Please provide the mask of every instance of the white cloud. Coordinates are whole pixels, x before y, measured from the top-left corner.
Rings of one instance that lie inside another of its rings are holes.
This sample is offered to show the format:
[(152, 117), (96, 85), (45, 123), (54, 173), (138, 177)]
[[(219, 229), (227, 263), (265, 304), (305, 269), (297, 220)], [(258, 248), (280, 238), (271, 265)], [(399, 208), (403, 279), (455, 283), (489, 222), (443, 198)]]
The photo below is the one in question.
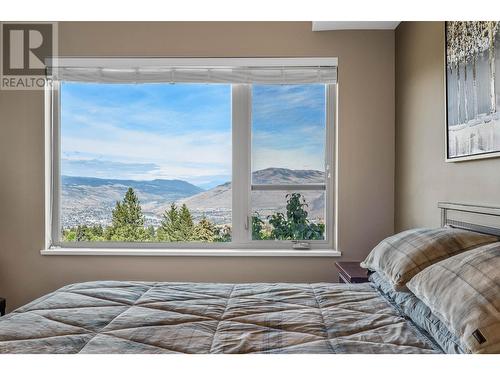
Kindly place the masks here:
[(252, 170), (258, 170), (273, 167), (278, 168), (301, 169), (305, 169), (324, 170), (325, 163), (323, 154), (319, 152), (312, 152), (309, 150), (304, 148), (290, 149), (284, 149), (260, 148), (261, 147), (253, 149), (252, 162)]
[(197, 131), (182, 135), (162, 136), (152, 133), (120, 128), (111, 124), (97, 123), (91, 122), (86, 125), (85, 133), (80, 136), (63, 134), (62, 143), (62, 151), (69, 154), (82, 153), (116, 161), (135, 162), (152, 162), (160, 165), (168, 163), (219, 164), (227, 166), (231, 164), (231, 133), (217, 132), (207, 132)]
[[(219, 124), (221, 108), (215, 107), (206, 107), (198, 108), (198, 111), (186, 111), (187, 104), (183, 103), (180, 110), (169, 108), (169, 103), (152, 95), (148, 98), (137, 100), (127, 101), (125, 105), (114, 97), (110, 102), (106, 97), (100, 101), (95, 100), (91, 101), (82, 99), (66, 91), (64, 98), (63, 117), (69, 125), (79, 124), (84, 125), (105, 121), (118, 127), (125, 128), (129, 125), (136, 127), (140, 125), (144, 130), (160, 132), (179, 133), (186, 133), (185, 129), (200, 128), (211, 128), (215, 124)], [(190, 99), (183, 97), (184, 101), (194, 100), (195, 105), (199, 105), (195, 97)], [(230, 120), (228, 113), (228, 125)], [(136, 90), (141, 86), (136, 86)]]
[[(320, 93), (317, 86), (310, 86), (306, 85), (298, 87), (294, 85), (283, 85), (281, 86), (264, 87), (264, 91), (256, 91), (261, 94), (254, 95), (254, 107), (258, 116), (264, 117), (281, 112), (284, 112), (283, 108), (304, 107), (311, 109), (319, 109), (324, 104), (324, 100), (318, 100), (318, 94)], [(270, 96), (272, 96), (272, 100), (268, 100)]]
[[(115, 173), (114, 178), (153, 179), (181, 179), (196, 183), (207, 183), (217, 180), (223, 180), (231, 175), (231, 132), (219, 130), (220, 113), (216, 109), (206, 108), (199, 112), (186, 113), (151, 105), (140, 101), (126, 106), (115, 103), (105, 103), (98, 105), (94, 102), (83, 101), (76, 97), (72, 97), (63, 114), (65, 121), (62, 136), (62, 155), (69, 160), (100, 160), (115, 163), (156, 165), (152, 169), (114, 168), (102, 169), (102, 173)], [(322, 136), (315, 124), (305, 124), (297, 129), (301, 134), (279, 134), (260, 131), (254, 136), (253, 169), (263, 169), (269, 167), (280, 167), (296, 169), (316, 169), (320, 170), (324, 168), (324, 155), (318, 149)], [(286, 103), (290, 106), (314, 106), (318, 104), (308, 90), (294, 92), (291, 87), (283, 86), (273, 98)], [(276, 105), (268, 101), (259, 105), (259, 113), (276, 110)]]

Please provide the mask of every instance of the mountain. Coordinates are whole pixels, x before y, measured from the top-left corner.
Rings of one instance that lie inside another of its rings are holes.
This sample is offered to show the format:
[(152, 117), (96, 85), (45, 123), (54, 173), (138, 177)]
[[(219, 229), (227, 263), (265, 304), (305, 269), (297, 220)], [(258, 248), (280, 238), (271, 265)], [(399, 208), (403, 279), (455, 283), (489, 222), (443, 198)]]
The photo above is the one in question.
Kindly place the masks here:
[(199, 187), (182, 180), (164, 180), (160, 179), (150, 180), (129, 180), (107, 179), (87, 177), (62, 176), (62, 186), (87, 186), (92, 187), (115, 186), (120, 186), (131, 187), (135, 190), (139, 190), (146, 194), (151, 194), (171, 197), (175, 199), (199, 193), (204, 190)]
[[(204, 215), (216, 223), (229, 223), (231, 218), (232, 188), (232, 184), (228, 182), (214, 188), (186, 198), (180, 199), (178, 203), (181, 204), (185, 203), (192, 212), (195, 218)], [(313, 170), (294, 170), (282, 168), (267, 168), (267, 169), (256, 171), (252, 173), (252, 181), (256, 184), (305, 184), (320, 183), (324, 182), (324, 172)], [(286, 191), (253, 191), (251, 195), (252, 212), (257, 212), (264, 218), (274, 213), (278, 210), (284, 212), (286, 205)], [(301, 193), (305, 199), (308, 206), (308, 211), (310, 219), (324, 218), (324, 191), (303, 191)], [(153, 212), (163, 212), (165, 207), (160, 206), (157, 211), (153, 210)]]
[(301, 184), (324, 183), (324, 172), (316, 170), (294, 170), (283, 168), (267, 168), (265, 169), (256, 171), (252, 173), (252, 182), (255, 184)]
[(62, 197), (61, 202), (63, 227), (74, 226), (80, 224), (101, 224), (106, 225), (110, 223), (112, 210), (115, 206), (116, 202), (122, 200), (128, 187), (132, 187), (137, 193), (147, 220), (148, 224), (157, 224), (160, 220), (152, 210), (159, 205), (175, 201), (201, 192), (204, 190), (183, 180), (154, 180), (150, 181), (106, 179), (85, 177), (62, 176)]
[[(182, 180), (158, 180), (148, 181), (105, 179), (95, 178), (62, 176), (62, 223), (63, 227), (75, 226), (79, 224), (97, 224), (108, 225), (111, 221), (111, 213), (117, 201), (121, 201), (128, 187), (133, 187), (139, 198), (148, 225), (159, 225), (163, 213), (173, 201), (178, 205), (185, 203), (191, 211), (195, 220), (199, 220), (203, 215), (216, 224), (231, 224), (231, 182), (227, 182), (205, 191), (199, 187)], [(294, 170), (282, 168), (268, 168), (251, 173), (253, 182), (259, 184), (303, 184), (324, 182), (324, 172), (313, 170)], [(286, 191), (252, 191), (252, 211), (260, 213), (263, 218), (279, 210), (284, 211), (286, 204)], [(309, 218), (315, 219), (324, 217), (324, 193), (320, 191), (302, 191), (308, 205)]]

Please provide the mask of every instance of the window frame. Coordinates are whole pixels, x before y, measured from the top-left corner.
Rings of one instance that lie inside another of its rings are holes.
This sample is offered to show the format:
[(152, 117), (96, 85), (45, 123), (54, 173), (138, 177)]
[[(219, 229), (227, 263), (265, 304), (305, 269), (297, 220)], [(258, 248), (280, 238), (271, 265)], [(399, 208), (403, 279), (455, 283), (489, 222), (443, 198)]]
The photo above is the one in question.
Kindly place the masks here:
[[(242, 255), (252, 250), (292, 250), (293, 241), (265, 240), (251, 240), (251, 178), (252, 84), (231, 84), (232, 140), (232, 242), (219, 242), (210, 243), (198, 242), (82, 242), (62, 242), (60, 232), (61, 182), (60, 164), (61, 158), (61, 82), (48, 80), (45, 89), (45, 253), (55, 253), (59, 250), (69, 248), (68, 252), (80, 249), (88, 249), (95, 253), (100, 250), (107, 254), (106, 250), (123, 249), (127, 250), (140, 249), (155, 251), (160, 250), (217, 250), (239, 250)], [(325, 83), (325, 221), (326, 227), (324, 240), (304, 241), (311, 244), (311, 250), (303, 250), (304, 253), (313, 250), (335, 250), (337, 243), (337, 217), (336, 211), (337, 193), (336, 163), (337, 141), (337, 109), (338, 83)], [(262, 59), (261, 64), (269, 64), (269, 60), (279, 61), (283, 66), (295, 66), (292, 59)], [(293, 191), (310, 189), (310, 185), (288, 185), (287, 190)], [(324, 62), (325, 58), (307, 59), (307, 66), (318, 66), (319, 61)], [(304, 64), (304, 59), (296, 59), (298, 63)], [(261, 59), (245, 59), (254, 62)]]

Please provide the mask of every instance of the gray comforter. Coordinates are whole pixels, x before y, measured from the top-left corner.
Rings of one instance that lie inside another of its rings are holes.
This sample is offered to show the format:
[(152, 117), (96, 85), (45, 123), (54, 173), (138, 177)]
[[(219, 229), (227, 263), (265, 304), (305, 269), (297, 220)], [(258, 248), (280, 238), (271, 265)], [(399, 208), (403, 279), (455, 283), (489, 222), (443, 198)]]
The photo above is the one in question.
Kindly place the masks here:
[(69, 285), (38, 299), (0, 319), (0, 353), (434, 353), (440, 351), (430, 340), (405, 319), (369, 284), (278, 284), (272, 283), (250, 284), (226, 284), (98, 281)]

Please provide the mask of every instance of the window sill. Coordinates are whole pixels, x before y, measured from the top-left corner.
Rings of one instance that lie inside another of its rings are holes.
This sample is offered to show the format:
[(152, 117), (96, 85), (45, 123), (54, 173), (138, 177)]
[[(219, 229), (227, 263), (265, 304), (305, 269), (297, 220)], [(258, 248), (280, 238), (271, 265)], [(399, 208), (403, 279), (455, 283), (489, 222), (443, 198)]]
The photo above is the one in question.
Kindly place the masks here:
[(81, 256), (201, 256), (248, 257), (340, 257), (342, 252), (329, 249), (313, 250), (291, 250), (287, 249), (283, 250), (241, 249), (132, 249), (128, 248), (120, 249), (106, 249), (84, 248), (59, 248), (55, 249), (46, 249), (40, 251), (41, 255), (45, 255), (54, 256), (58, 255)]

